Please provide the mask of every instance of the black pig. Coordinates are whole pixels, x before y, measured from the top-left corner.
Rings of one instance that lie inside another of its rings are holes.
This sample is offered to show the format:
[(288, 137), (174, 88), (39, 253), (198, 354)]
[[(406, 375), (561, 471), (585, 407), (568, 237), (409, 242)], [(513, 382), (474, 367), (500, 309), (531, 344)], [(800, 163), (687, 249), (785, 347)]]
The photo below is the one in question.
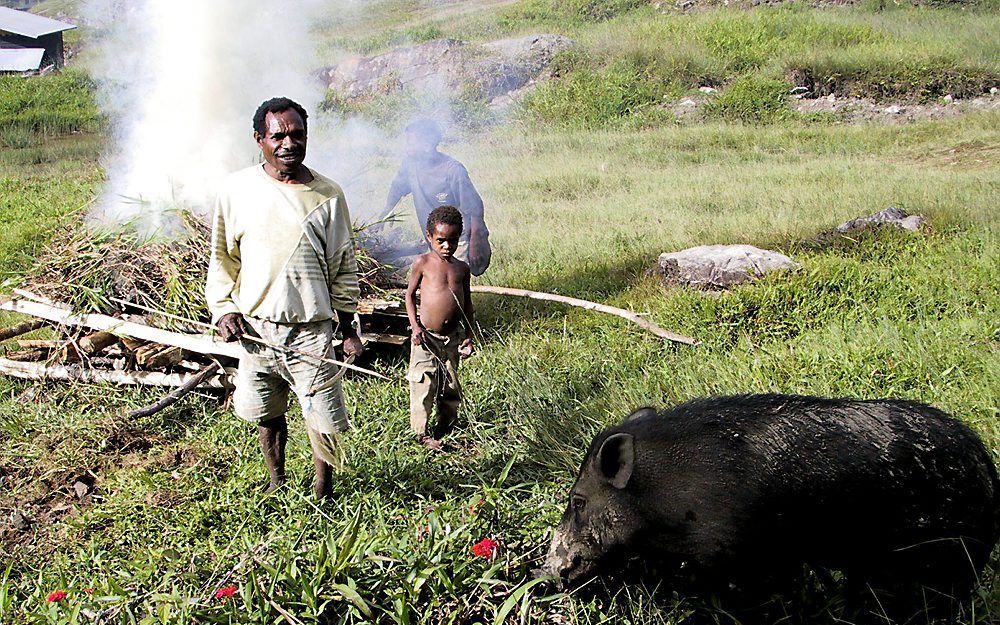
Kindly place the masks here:
[(998, 538), (998, 479), (993, 460), (973, 430), (934, 407), (898, 399), (866, 401), (777, 395), (750, 395), (696, 400), (661, 412), (645, 407), (597, 436), (590, 446), (541, 571), (574, 584), (608, 569), (608, 564), (623, 558), (644, 560), (684, 587), (708, 590), (741, 587), (767, 591), (801, 573), (803, 565), (842, 571), (851, 587), (892, 589), (907, 607), (922, 603), (931, 589), (962, 600), (968, 597)]

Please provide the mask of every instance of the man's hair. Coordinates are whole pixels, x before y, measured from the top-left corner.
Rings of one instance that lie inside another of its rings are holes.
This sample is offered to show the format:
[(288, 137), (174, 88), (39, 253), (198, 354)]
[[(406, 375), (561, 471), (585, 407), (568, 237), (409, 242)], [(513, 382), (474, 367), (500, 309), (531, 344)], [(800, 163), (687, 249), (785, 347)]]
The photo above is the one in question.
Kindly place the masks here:
[(434, 120), (427, 118), (422, 118), (412, 122), (405, 127), (405, 132), (410, 133), (429, 144), (436, 145), (442, 140), (443, 134), (439, 124)]
[(441, 224), (457, 226), (461, 232), (463, 228), (463, 219), (460, 211), (455, 206), (445, 205), (434, 209), (428, 216), (426, 226), (427, 232), (433, 234), (437, 225)]
[(301, 117), (303, 122), (304, 130), (307, 130), (307, 120), (308, 116), (305, 109), (299, 104), (289, 98), (281, 97), (276, 97), (263, 102), (257, 109), (253, 118), (253, 130), (263, 136), (266, 134), (266, 129), (265, 120), (267, 113), (279, 113), (291, 109), (296, 111)]

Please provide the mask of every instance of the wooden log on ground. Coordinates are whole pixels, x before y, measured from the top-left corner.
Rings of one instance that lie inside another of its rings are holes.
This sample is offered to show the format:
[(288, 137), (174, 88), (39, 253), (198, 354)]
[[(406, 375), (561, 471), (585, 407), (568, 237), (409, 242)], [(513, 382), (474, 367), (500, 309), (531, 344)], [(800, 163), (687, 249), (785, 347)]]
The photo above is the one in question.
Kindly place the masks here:
[(95, 330), (103, 330), (122, 337), (130, 337), (174, 346), (198, 353), (240, 358), (245, 352), (238, 343), (227, 343), (215, 340), (212, 336), (184, 334), (161, 329), (100, 314), (77, 314), (50, 304), (35, 301), (19, 300), (8, 300), (0, 303), (0, 309), (26, 314), (50, 321), (57, 324), (86, 327)]
[(94, 356), (119, 341), (117, 336), (109, 332), (99, 331), (87, 335), (81, 338), (78, 343), (81, 349), (88, 355)]
[[(0, 358), (0, 373), (14, 377), (34, 380), (75, 381), (87, 383), (108, 382), (123, 385), (140, 385), (166, 387), (179, 387), (189, 381), (194, 374), (170, 374), (159, 372), (137, 371), (112, 371), (68, 365), (51, 365), (41, 362), (20, 362), (10, 358)], [(232, 388), (230, 372), (203, 381), (200, 385), (210, 388)]]
[(183, 360), (184, 354), (183, 350), (178, 347), (151, 344), (136, 352), (136, 360), (139, 365), (151, 369), (158, 369), (177, 364)]
[(478, 285), (473, 285), (470, 290), (474, 293), (484, 293), (508, 296), (514, 296), (546, 301), (555, 302), (614, 315), (629, 320), (657, 336), (664, 339), (694, 346), (700, 344), (698, 340), (668, 331), (650, 322), (634, 312), (585, 300), (560, 295), (514, 288)]
[(127, 350), (135, 353), (150, 342), (146, 341), (129, 337), (124, 337), (120, 340)]
[(35, 348), (24, 351), (7, 352), (6, 357), (7, 359), (20, 362), (25, 361), (43, 361), (48, 357), (49, 351), (48, 349), (40, 348)]
[(51, 350), (60, 348), (64, 345), (65, 341), (61, 340), (20, 339), (16, 341), (17, 347), (37, 349), (47, 349)]
[(129, 413), (128, 418), (141, 418), (155, 413), (168, 407), (198, 387), (207, 379), (216, 373), (219, 368), (219, 363), (211, 363), (199, 372), (190, 376), (188, 380), (182, 385), (153, 404)]
[(29, 320), (11, 327), (0, 330), (0, 342), (46, 327), (49, 324), (43, 320)]

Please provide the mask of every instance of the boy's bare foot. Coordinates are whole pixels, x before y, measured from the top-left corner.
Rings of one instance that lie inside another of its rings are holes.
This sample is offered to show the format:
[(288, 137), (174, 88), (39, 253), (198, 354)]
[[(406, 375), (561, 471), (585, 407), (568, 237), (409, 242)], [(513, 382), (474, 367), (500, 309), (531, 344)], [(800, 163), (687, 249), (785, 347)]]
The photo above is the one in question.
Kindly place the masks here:
[(441, 441), (430, 436), (425, 435), (419, 437), (419, 442), (429, 449), (433, 451), (443, 451), (444, 447)]

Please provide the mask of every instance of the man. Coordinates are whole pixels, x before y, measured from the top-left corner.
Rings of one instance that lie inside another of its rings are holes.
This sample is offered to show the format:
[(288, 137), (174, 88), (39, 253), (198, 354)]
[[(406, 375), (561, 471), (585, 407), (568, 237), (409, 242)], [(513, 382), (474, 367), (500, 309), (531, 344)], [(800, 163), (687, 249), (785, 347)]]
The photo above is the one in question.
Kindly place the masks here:
[[(351, 220), (341, 187), (304, 165), (307, 141), (307, 111), (288, 98), (275, 98), (262, 103), (253, 118), (254, 135), (265, 162), (231, 174), (222, 185), (215, 209), (206, 294), (213, 320), (223, 340), (234, 341), (248, 334), (302, 353), (331, 357), (336, 322), (342, 333), (344, 355), (360, 355), (362, 344), (351, 322), (359, 294)], [(331, 465), (340, 461), (335, 435), (349, 425), (339, 382), (330, 384), (339, 367), (244, 340), (248, 356), (240, 360), (233, 405), (238, 416), (256, 425), (269, 475), (268, 493), (285, 482), (286, 413), (289, 387), (298, 395), (310, 437), (316, 476), (314, 491), (319, 498), (331, 496)]]
[(441, 128), (433, 120), (421, 119), (411, 123), (405, 128), (406, 157), (390, 187), (383, 212), (382, 218), (388, 216), (403, 197), (412, 193), (418, 225), (422, 231), (432, 210), (438, 207), (450, 205), (458, 208), (467, 226), (457, 257), (468, 261), (472, 275), (482, 275), (490, 265), (491, 255), (489, 232), (484, 221), (483, 201), (473, 184), (465, 167), (457, 160), (438, 151), (438, 146), (442, 138)]

